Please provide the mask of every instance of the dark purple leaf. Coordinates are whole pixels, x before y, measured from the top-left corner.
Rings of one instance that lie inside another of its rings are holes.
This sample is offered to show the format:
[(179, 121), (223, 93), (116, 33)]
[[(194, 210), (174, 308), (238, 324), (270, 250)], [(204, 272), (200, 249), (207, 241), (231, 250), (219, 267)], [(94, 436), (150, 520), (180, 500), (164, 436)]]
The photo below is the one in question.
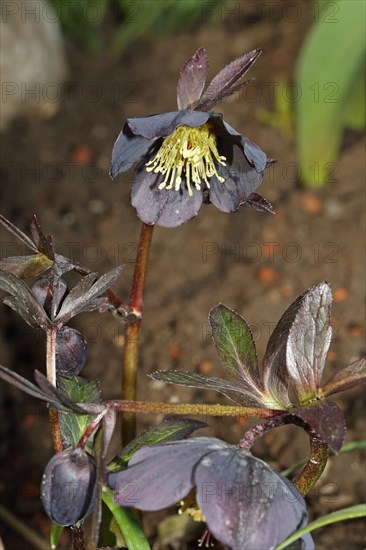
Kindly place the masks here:
[(33, 241), (25, 234), (2, 215), (0, 215), (0, 223), (10, 232), (14, 235), (27, 246), (36, 253), (38, 253), (39, 252)]
[(122, 451), (107, 465), (110, 472), (117, 472), (126, 468), (128, 462), (135, 453), (143, 446), (160, 444), (165, 442), (178, 440), (187, 438), (195, 430), (204, 428), (208, 425), (197, 420), (181, 418), (183, 419), (172, 419), (164, 420), (161, 424), (152, 427), (140, 434), (132, 441), (124, 447)]
[(13, 274), (4, 271), (0, 271), (0, 288), (12, 296), (4, 298), (4, 302), (13, 309), (30, 325), (35, 328), (41, 328), (45, 330), (51, 326), (51, 322), (42, 306), (38, 301), (24, 281)]
[(265, 199), (260, 195), (256, 193), (251, 193), (251, 194), (245, 202), (245, 206), (255, 209), (255, 210), (274, 214), (275, 212), (273, 206)]
[(179, 110), (188, 109), (193, 109), (195, 105), (199, 100), (205, 85), (208, 69), (208, 59), (204, 48), (199, 48), (190, 59), (186, 61), (180, 73), (177, 89), (177, 102)]
[(232, 94), (232, 90), (237, 82), (247, 71), (255, 61), (262, 51), (260, 49), (256, 49), (235, 60), (229, 64), (215, 76), (207, 88), (197, 106), (197, 110), (211, 110), (214, 105)]
[(278, 401), (283, 404), (284, 409), (292, 405), (288, 395), (288, 391), (289, 377), (286, 365), (286, 349), (289, 332), (298, 310), (301, 305), (304, 295), (301, 295), (285, 312), (280, 319), (269, 339), (265, 353), (263, 362), (264, 368), (263, 372), (265, 389), (273, 397), (274, 401)]
[(184, 386), (215, 391), (220, 393), (237, 404), (249, 407), (262, 407), (266, 408), (267, 404), (263, 401), (255, 390), (243, 383), (239, 386), (222, 379), (214, 377), (208, 377), (195, 373), (179, 371), (159, 371), (149, 375), (153, 379)]
[(0, 378), (9, 383), (17, 387), (17, 388), (31, 396), (51, 404), (54, 407), (59, 410), (65, 410), (69, 411), (71, 409), (67, 406), (60, 400), (58, 395), (51, 394), (42, 390), (37, 386), (18, 374), (0, 365)]
[(351, 389), (365, 383), (366, 379), (366, 360), (364, 356), (360, 359), (355, 361), (332, 376), (322, 387), (321, 392), (326, 397), (333, 394)]
[(18, 256), (8, 257), (0, 260), (0, 269), (14, 274), (20, 278), (34, 277), (41, 273), (52, 266), (52, 261), (47, 258), (43, 253), (26, 256)]
[(56, 373), (69, 378), (78, 376), (85, 364), (87, 357), (87, 345), (81, 333), (74, 329), (69, 327), (63, 327), (57, 332), (56, 349)]
[(237, 313), (221, 304), (211, 309), (209, 316), (209, 320), (213, 339), (219, 356), (225, 368), (229, 373), (247, 392), (250, 391), (260, 402), (263, 392), (263, 388), (259, 373), (258, 364), (255, 346), (252, 334), (249, 327), (243, 318)]
[(174, 441), (158, 445), (144, 447), (135, 453), (129, 463), (128, 468), (117, 473), (111, 473), (108, 477), (109, 484), (116, 493), (116, 503), (125, 506), (132, 506), (142, 510), (155, 511), (166, 507), (178, 502), (187, 495), (193, 487), (192, 471), (195, 465), (201, 458), (215, 450), (226, 446), (222, 441), (210, 438), (195, 438), (191, 440)]
[(84, 408), (76, 403), (71, 399), (68, 396), (62, 389), (58, 389), (52, 384), (48, 380), (42, 373), (35, 369), (35, 378), (38, 385), (44, 393), (66, 407), (67, 411), (68, 410), (74, 411), (81, 414), (85, 414), (88, 412), (87, 408)]
[(95, 281), (96, 274), (90, 274), (85, 277), (73, 288), (65, 299), (63, 303), (60, 311), (56, 318), (56, 322), (65, 324), (73, 317), (82, 312), (89, 311), (93, 311), (99, 309), (106, 301), (108, 304), (108, 299), (102, 296), (116, 281), (120, 276), (124, 266), (118, 266)]
[(234, 447), (229, 447), (211, 453), (200, 460), (194, 472), (194, 479), (197, 493), (196, 498), (199, 506), (205, 516), (208, 528), (217, 539), (232, 548), (246, 550), (273, 548), (292, 533), (305, 524), (307, 519), (306, 506), (304, 500), (298, 491), (264, 462), (254, 457), (250, 453)]
[(300, 402), (304, 403), (316, 395), (321, 384), (321, 379), (331, 338), (332, 331), (330, 317), (330, 310), (332, 299), (331, 291), (329, 285), (325, 282), (314, 287), (305, 293), (290, 329), (287, 342), (286, 361), (288, 372)]
[(34, 242), (37, 247), (38, 251), (46, 255), (49, 259), (54, 260), (54, 252), (51, 237), (44, 234), (40, 224), (35, 214), (31, 219), (30, 226), (30, 231), (32, 238)]
[(343, 412), (339, 408), (334, 402), (326, 401), (311, 407), (299, 407), (291, 409), (291, 413), (300, 418), (310, 426), (310, 427), (323, 442), (336, 453), (340, 450), (343, 444), (346, 430)]
[(91, 513), (95, 503), (95, 494), (96, 472), (94, 459), (83, 450), (79, 448), (75, 449), (68, 449), (54, 455), (46, 467), (42, 480), (41, 489), (41, 499), (46, 512), (52, 521), (60, 525), (73, 525)]

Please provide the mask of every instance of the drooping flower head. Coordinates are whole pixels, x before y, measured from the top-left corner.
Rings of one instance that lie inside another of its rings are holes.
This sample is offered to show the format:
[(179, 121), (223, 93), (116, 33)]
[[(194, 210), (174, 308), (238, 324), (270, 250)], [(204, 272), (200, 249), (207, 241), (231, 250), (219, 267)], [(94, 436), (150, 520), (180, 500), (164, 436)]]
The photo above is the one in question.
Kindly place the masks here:
[(128, 119), (114, 145), (110, 175), (114, 178), (138, 162), (131, 194), (132, 203), (141, 220), (148, 224), (156, 224), (167, 227), (175, 227), (197, 215), (203, 202), (210, 202), (223, 212), (236, 212), (241, 204), (267, 211), (272, 211), (272, 206), (255, 192), (262, 180), (266, 166), (271, 162), (260, 148), (225, 122), (221, 114), (210, 112), (214, 105), (237, 92), (249, 82), (237, 83), (261, 53), (260, 49), (254, 50), (232, 62), (215, 77), (203, 93), (208, 70), (208, 59), (205, 51), (202, 47), (183, 66), (178, 83), (177, 94), (179, 111)]
[[(249, 452), (215, 438), (198, 437), (190, 439), (143, 447), (134, 454), (127, 469), (109, 475), (108, 482), (115, 491), (117, 503), (123, 506), (133, 506), (141, 510), (152, 511), (162, 509), (183, 499), (195, 488), (197, 503), (212, 534), (219, 540), (233, 549), (250, 550), (257, 548), (269, 549), (274, 547), (307, 522), (306, 506), (303, 498), (294, 486), (264, 462), (254, 456)], [(307, 550), (312, 550), (314, 546), (311, 537), (307, 536), (304, 542)]]

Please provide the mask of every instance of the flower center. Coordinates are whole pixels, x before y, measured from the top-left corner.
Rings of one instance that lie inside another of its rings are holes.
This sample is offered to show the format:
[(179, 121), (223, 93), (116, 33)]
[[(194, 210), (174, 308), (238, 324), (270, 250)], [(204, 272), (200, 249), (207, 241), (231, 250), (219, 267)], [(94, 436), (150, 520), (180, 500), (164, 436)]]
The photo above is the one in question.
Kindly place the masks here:
[(159, 184), (158, 189), (173, 189), (177, 192), (180, 188), (182, 183), (182, 175), (183, 171), (185, 175), (185, 180), (189, 195), (192, 196), (192, 184), (199, 191), (203, 182), (210, 188), (209, 179), (214, 175), (223, 184), (224, 178), (218, 175), (215, 164), (215, 160), (222, 165), (226, 165), (225, 161), (226, 157), (219, 155), (216, 145), (216, 137), (209, 129), (208, 124), (193, 128), (185, 126), (178, 126), (171, 135), (165, 138), (155, 157), (150, 161), (146, 163), (146, 170), (149, 172), (161, 173), (165, 176), (163, 181)]

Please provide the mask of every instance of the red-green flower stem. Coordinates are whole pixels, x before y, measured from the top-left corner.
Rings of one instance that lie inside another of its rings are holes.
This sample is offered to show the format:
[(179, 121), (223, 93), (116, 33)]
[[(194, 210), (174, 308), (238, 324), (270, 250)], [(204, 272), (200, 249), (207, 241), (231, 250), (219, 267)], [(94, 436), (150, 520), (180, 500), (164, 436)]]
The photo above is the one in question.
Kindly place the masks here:
[(283, 415), (268, 419), (261, 423), (254, 426), (245, 434), (244, 438), (240, 441), (239, 446), (244, 449), (249, 450), (257, 437), (261, 437), (267, 432), (279, 426), (292, 423), (301, 427), (308, 433), (310, 444), (310, 457), (299, 475), (292, 481), (293, 484), (303, 496), (307, 495), (314, 486), (320, 477), (327, 463), (329, 456), (329, 448), (315, 433), (308, 425), (299, 418), (289, 414), (283, 414)]
[(124, 411), (136, 413), (151, 413), (166, 414), (189, 415), (212, 416), (223, 416), (255, 418), (270, 418), (282, 414), (282, 411), (249, 407), (234, 406), (217, 404), (218, 405), (196, 404), (188, 404), (156, 402), (123, 401), (117, 400), (112, 400), (107, 402), (109, 407), (117, 411)]
[[(150, 246), (154, 226), (143, 224), (141, 229), (140, 238), (138, 249), (129, 304), (132, 313), (136, 314), (136, 321), (126, 325), (125, 333), (124, 356), (122, 379), (122, 400), (135, 400), (136, 396), (137, 374), (139, 351), (139, 341), (142, 315), (143, 311), (143, 301)], [(123, 443), (126, 444), (134, 438), (136, 433), (135, 418), (135, 414), (125, 414), (122, 419), (122, 431)]]
[(292, 482), (298, 490), (303, 496), (307, 495), (317, 482), (325, 468), (329, 457), (329, 449), (327, 445), (309, 428), (304, 427), (308, 433), (310, 442), (310, 456), (306, 464), (297, 478), (295, 478)]
[[(46, 360), (47, 379), (52, 385), (56, 386), (56, 347), (57, 329), (53, 327), (47, 330), (47, 337)], [(57, 410), (50, 409), (49, 414), (52, 438), (55, 452), (59, 452), (63, 450), (61, 433)]]

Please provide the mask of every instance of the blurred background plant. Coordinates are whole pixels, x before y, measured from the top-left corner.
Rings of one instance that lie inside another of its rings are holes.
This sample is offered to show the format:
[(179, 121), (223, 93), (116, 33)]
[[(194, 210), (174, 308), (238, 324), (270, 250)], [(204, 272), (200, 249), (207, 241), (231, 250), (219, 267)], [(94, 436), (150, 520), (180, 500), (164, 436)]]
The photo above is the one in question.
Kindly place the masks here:
[[(115, 0), (111, 3), (107, 0), (50, 0), (57, 13), (65, 33), (80, 46), (90, 51), (99, 52), (105, 49), (110, 49), (114, 52), (118, 53), (126, 46), (143, 35), (150, 33), (156, 35), (173, 32), (178, 28), (182, 30), (190, 28), (202, 18), (203, 9), (207, 9), (209, 3), (209, 13), (214, 13), (219, 0), (213, 0), (209, 2), (202, 0), (186, 0), (178, 2), (174, 0)], [(111, 26), (113, 30), (110, 35)]]
[(338, 0), (330, 3), (324, 0), (318, 0), (314, 2), (315, 22), (304, 43), (297, 61), (296, 72), (297, 82), (302, 93), (297, 103), (296, 118), (296, 132), (297, 154), (302, 170), (303, 183), (310, 186), (320, 186), (327, 183), (329, 175), (338, 157), (345, 129), (362, 130), (365, 125), (365, 3), (358, 0)]

